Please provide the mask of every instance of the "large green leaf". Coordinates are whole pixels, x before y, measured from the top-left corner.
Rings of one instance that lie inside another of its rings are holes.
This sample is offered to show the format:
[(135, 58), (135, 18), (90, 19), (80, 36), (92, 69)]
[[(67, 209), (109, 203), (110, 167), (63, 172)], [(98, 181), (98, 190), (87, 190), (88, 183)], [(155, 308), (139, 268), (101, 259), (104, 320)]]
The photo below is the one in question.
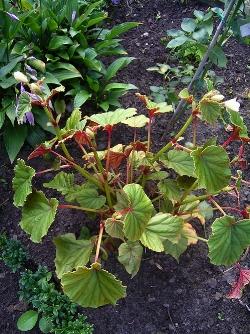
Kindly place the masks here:
[(72, 301), (84, 307), (89, 307), (96, 308), (107, 304), (111, 304), (115, 305), (118, 299), (126, 297), (126, 287), (122, 285), (122, 282), (116, 279), (115, 276), (103, 269), (101, 269), (100, 263), (95, 263), (91, 265), (91, 268), (83, 267), (78, 267), (76, 271), (70, 273), (66, 273), (62, 276), (62, 280), (61, 280), (64, 292)]
[(149, 120), (149, 118), (144, 115), (137, 115), (132, 117), (131, 117), (123, 121), (122, 123), (134, 128), (139, 128), (144, 127), (148, 124)]
[(178, 241), (184, 222), (181, 218), (167, 213), (159, 213), (152, 217), (149, 221), (143, 234), (142, 235), (140, 240), (144, 246), (156, 252), (160, 252), (164, 251), (163, 240), (167, 239), (174, 243)]
[(181, 24), (181, 27), (184, 31), (189, 32), (189, 33), (194, 31), (197, 25), (195, 19), (189, 18), (184, 18)]
[(49, 43), (48, 49), (52, 50), (56, 50), (57, 49), (62, 48), (63, 45), (69, 45), (73, 44), (73, 42), (70, 38), (65, 35), (66, 36), (59, 36), (57, 35), (53, 37), (52, 38)]
[(79, 108), (90, 98), (92, 94), (85, 90), (82, 90), (76, 94), (74, 100), (74, 108)]
[(222, 68), (226, 68), (227, 64), (227, 59), (223, 50), (221, 46), (214, 46), (212, 50), (210, 51), (209, 58), (212, 63)]
[(32, 191), (32, 186), (31, 182), (33, 177), (35, 174), (35, 170), (31, 167), (26, 165), (23, 159), (18, 159), (17, 163), (14, 170), (15, 171), (15, 175), (13, 179), (13, 183), (14, 197), (13, 201), (15, 206), (22, 206), (25, 202), (27, 197)]
[(18, 318), (17, 325), (18, 330), (23, 331), (29, 331), (34, 328), (37, 322), (38, 318), (38, 312), (37, 312), (33, 310), (29, 310), (24, 313)]
[(175, 48), (182, 45), (188, 41), (192, 40), (186, 36), (184, 35), (180, 35), (182, 36), (179, 36), (173, 39), (167, 44), (167, 48)]
[(212, 225), (212, 234), (209, 239), (208, 243), (209, 249), (209, 256), (212, 263), (218, 265), (231, 265), (237, 262), (245, 248), (247, 248), (250, 244), (250, 220), (246, 219), (236, 222), (235, 218), (231, 216), (224, 216), (216, 219)]
[(71, 202), (75, 202), (75, 201), (79, 203), (81, 207), (92, 209), (96, 209), (97, 210), (103, 207), (106, 202), (106, 197), (102, 195), (99, 195), (97, 189), (91, 185), (86, 185), (82, 184), (84, 185), (75, 185), (75, 186), (68, 189), (68, 192), (65, 197), (66, 200)]
[(64, 195), (68, 194), (70, 188), (71, 189), (74, 185), (74, 174), (70, 173), (66, 173), (61, 171), (49, 182), (43, 184), (44, 187), (57, 190), (59, 192), (60, 192)]
[(214, 193), (219, 191), (223, 188), (227, 186), (230, 180), (231, 176), (231, 172), (229, 166), (229, 159), (226, 151), (221, 147), (212, 145), (205, 148), (199, 148), (192, 152), (191, 155), (193, 157), (195, 166), (195, 171), (198, 178), (199, 186), (203, 188), (206, 188), (209, 193)]
[(123, 243), (120, 245), (118, 250), (119, 254), (118, 259), (121, 264), (123, 264), (127, 272), (132, 275), (132, 278), (136, 275), (139, 270), (141, 262), (141, 260), (143, 252), (143, 248), (139, 242), (133, 242), (129, 241), (125, 243)]
[(145, 193), (143, 189), (140, 185), (136, 184), (128, 184), (122, 189), (126, 195), (126, 200), (118, 202), (118, 205), (115, 207), (125, 213), (124, 222), (124, 234), (130, 241), (134, 241), (139, 240), (152, 214), (153, 210), (153, 206), (151, 201)]
[(164, 155), (161, 159), (161, 160), (168, 168), (172, 168), (174, 171), (180, 175), (194, 176), (194, 163), (192, 158), (189, 153), (179, 150), (172, 150), (170, 151), (169, 151), (166, 157), (166, 159)]
[(67, 119), (65, 128), (63, 129), (67, 131), (74, 130), (83, 130), (86, 124), (86, 119), (82, 120), (81, 119), (82, 117), (80, 109), (77, 108), (73, 110), (69, 118)]
[(135, 22), (127, 22), (116, 25), (111, 29), (111, 31), (105, 36), (106, 38), (107, 39), (112, 39), (119, 36), (120, 35), (138, 26), (141, 23)]
[(68, 233), (66, 234), (55, 237), (53, 241), (56, 246), (56, 257), (55, 261), (56, 267), (56, 272), (58, 277), (61, 278), (64, 273), (71, 271), (79, 266), (85, 266), (89, 261), (90, 256), (93, 249), (94, 244), (89, 240), (76, 240), (74, 233)]
[(126, 109), (118, 109), (113, 112), (109, 112), (97, 114), (92, 115), (89, 119), (94, 122), (98, 124), (103, 127), (107, 126), (108, 125), (115, 125), (122, 122), (135, 115), (136, 113), (136, 109), (134, 108), (130, 108)]
[(202, 118), (202, 119), (211, 124), (214, 124), (217, 120), (221, 114), (222, 110), (222, 109), (219, 103), (218, 102), (207, 99), (202, 99), (199, 104), (199, 108), (201, 112)]
[(9, 124), (5, 127), (3, 136), (4, 140), (4, 142), (11, 164), (15, 159), (16, 157), (24, 143), (27, 135), (27, 129), (26, 125), (19, 126), (17, 125), (13, 126)]
[(180, 200), (182, 193), (180, 188), (176, 180), (170, 179), (167, 179), (160, 181), (158, 184), (159, 191), (170, 200), (176, 201)]
[(105, 230), (111, 237), (116, 238), (123, 240), (124, 240), (124, 234), (123, 229), (124, 225), (122, 221), (114, 219), (115, 218), (108, 218), (105, 222)]
[(24, 92), (25, 93), (20, 94), (17, 108), (17, 120), (19, 124), (22, 124), (24, 121), (24, 117), (26, 113), (30, 112), (32, 108), (31, 103), (31, 99), (28, 93)]
[(31, 241), (38, 243), (41, 241), (42, 237), (46, 235), (50, 226), (53, 222), (56, 214), (58, 204), (58, 200), (54, 198), (48, 200), (45, 196), (42, 191), (35, 191), (28, 196), (26, 201), (22, 210), (22, 218), (20, 224), (21, 228), (27, 233), (30, 234)]
[(177, 262), (179, 262), (179, 258), (181, 255), (181, 254), (185, 252), (188, 246), (188, 239), (181, 235), (180, 238), (177, 243), (174, 243), (168, 240), (164, 240), (163, 242), (164, 248), (165, 253), (170, 255), (175, 258)]
[(104, 87), (104, 91), (108, 92), (113, 91), (121, 91), (125, 92), (129, 90), (134, 90), (138, 88), (136, 86), (132, 84), (120, 83), (109, 83), (108, 85)]
[(117, 73), (120, 70), (125, 67), (132, 62), (135, 58), (131, 57), (122, 57), (117, 59), (107, 68), (107, 70), (105, 75), (105, 79), (108, 81), (114, 77)]

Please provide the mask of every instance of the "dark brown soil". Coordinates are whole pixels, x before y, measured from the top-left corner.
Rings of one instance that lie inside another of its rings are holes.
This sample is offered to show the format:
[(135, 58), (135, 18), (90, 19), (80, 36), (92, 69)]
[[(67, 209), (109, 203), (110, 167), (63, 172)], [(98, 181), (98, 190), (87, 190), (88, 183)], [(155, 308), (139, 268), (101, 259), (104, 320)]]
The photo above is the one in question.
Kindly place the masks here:
[[(179, 264), (169, 256), (145, 253), (140, 272), (132, 280), (115, 259), (111, 258), (107, 264), (107, 268), (116, 275), (128, 286), (126, 299), (119, 301), (117, 306), (108, 306), (95, 310), (83, 310), (94, 325), (96, 334), (165, 334), (169, 333), (182, 334), (190, 333), (195, 334), (250, 334), (250, 314), (246, 307), (238, 302), (229, 301), (225, 296), (229, 288), (232, 272), (224, 273), (222, 268), (215, 267), (209, 263), (206, 246), (200, 242), (196, 245), (191, 247), (181, 258)], [(194, 4), (185, 8), (176, 1), (164, 0), (151, 0), (138, 1), (134, 0), (130, 9), (126, 7), (117, 7), (113, 14), (116, 22), (130, 21), (135, 20), (144, 23), (138, 29), (127, 34), (124, 43), (129, 55), (138, 58), (129, 68), (124, 70), (119, 80), (135, 84), (142, 93), (148, 93), (150, 85), (161, 84), (161, 77), (146, 71), (149, 66), (153, 66), (157, 62), (165, 62), (167, 52), (159, 40), (168, 28), (180, 27), (181, 19), (193, 12)], [(51, 271), (54, 267), (53, 262), (55, 251), (52, 241), (53, 236), (67, 232), (79, 233), (81, 226), (86, 222), (86, 218), (83, 214), (69, 210), (61, 212), (57, 215), (56, 221), (41, 245), (32, 244), (18, 225), (21, 212), (12, 205), (11, 179), (13, 175), (12, 168), (1, 146), (0, 179), (0, 219), (1, 229), (21, 240), (28, 249), (34, 261), (40, 264), (48, 266)], [(229, 97), (236, 95), (242, 100), (244, 114), (249, 125), (250, 119), (247, 113), (247, 103), (244, 97), (244, 92), (249, 86), (249, 72), (247, 76), (247, 57), (250, 48), (238, 44), (236, 41), (231, 41), (226, 50), (229, 60), (228, 69), (219, 72), (225, 79), (225, 83), (222, 87), (223, 92)], [(16, 328), (16, 320), (22, 311), (18, 302), (18, 276), (11, 274), (1, 262), (0, 267), (0, 293), (1, 297), (0, 310), (0, 333), (7, 334), (15, 334), (20, 332)], [(167, 121), (167, 117), (164, 122), (160, 121), (155, 124), (154, 138), (155, 146), (161, 146), (161, 140)], [(123, 99), (124, 106), (136, 106), (141, 109), (140, 104), (131, 93)], [(199, 135), (202, 139), (211, 135), (211, 131), (206, 128), (200, 128)], [(213, 134), (217, 134), (220, 140), (224, 136), (220, 127), (213, 129)], [(250, 202), (250, 194), (246, 188), (241, 201)], [(43, 162), (39, 160), (34, 163), (40, 171), (43, 167)], [(22, 153), (23, 158), (27, 157), (30, 150), (27, 146)], [(242, 302), (247, 304), (250, 294), (246, 292)], [(249, 171), (245, 171), (244, 179), (249, 179)], [(126, 139), (127, 133), (122, 133), (122, 140)], [(41, 333), (38, 329), (32, 333)], [(47, 175), (48, 180), (53, 175)], [(46, 192), (52, 197), (52, 192)], [(201, 8), (200, 4), (194, 8)]]

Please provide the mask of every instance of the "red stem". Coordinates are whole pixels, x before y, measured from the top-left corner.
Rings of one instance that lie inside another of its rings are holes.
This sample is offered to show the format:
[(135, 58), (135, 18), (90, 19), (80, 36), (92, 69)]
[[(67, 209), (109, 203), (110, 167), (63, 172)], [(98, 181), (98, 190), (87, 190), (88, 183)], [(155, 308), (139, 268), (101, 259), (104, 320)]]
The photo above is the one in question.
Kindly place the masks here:
[[(48, 172), (55, 171), (55, 169), (51, 168), (49, 169), (48, 169), (36, 172), (35, 176), (36, 174), (36, 176), (39, 175), (43, 174)], [(58, 168), (62, 169), (71, 168), (72, 166), (68, 164), (69, 165), (63, 165)]]
[(238, 136), (239, 132), (237, 128), (234, 128), (233, 132), (228, 138), (222, 145), (222, 147), (226, 148), (224, 147), (226, 147), (232, 142), (237, 139), (238, 139)]

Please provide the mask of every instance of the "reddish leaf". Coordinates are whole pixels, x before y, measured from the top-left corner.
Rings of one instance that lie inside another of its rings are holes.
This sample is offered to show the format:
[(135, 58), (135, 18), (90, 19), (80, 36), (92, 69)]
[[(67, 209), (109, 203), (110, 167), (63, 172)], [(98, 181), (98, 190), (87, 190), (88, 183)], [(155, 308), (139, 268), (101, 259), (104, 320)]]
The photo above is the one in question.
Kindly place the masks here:
[(124, 158), (125, 160), (126, 156), (124, 153), (120, 152), (115, 152), (110, 150), (109, 160), (109, 164), (110, 168), (114, 169), (114, 170), (118, 168), (119, 168), (119, 167), (123, 160)]
[(47, 153), (50, 152), (50, 149), (45, 148), (43, 145), (38, 146), (28, 157), (28, 160), (30, 160), (40, 156), (42, 156)]
[(240, 266), (238, 267), (239, 271), (239, 275), (237, 280), (233, 285), (231, 290), (227, 296), (228, 298), (233, 299), (240, 299), (242, 295), (243, 289), (244, 287), (250, 283), (250, 269), (245, 269), (240, 267)]
[(74, 134), (74, 138), (77, 143), (81, 145), (88, 145), (89, 147), (90, 141), (90, 137), (85, 133), (87, 132), (83, 131), (80, 130), (78, 131)]

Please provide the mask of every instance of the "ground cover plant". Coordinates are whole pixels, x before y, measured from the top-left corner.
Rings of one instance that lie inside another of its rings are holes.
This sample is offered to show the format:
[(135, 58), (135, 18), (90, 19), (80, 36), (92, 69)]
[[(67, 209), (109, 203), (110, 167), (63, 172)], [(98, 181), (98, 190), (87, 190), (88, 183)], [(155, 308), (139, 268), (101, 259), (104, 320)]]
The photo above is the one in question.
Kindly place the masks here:
[[(221, 193), (240, 195), (241, 173), (234, 173), (235, 166), (241, 169), (245, 168), (244, 146), (249, 140), (246, 126), (239, 112), (239, 103), (234, 99), (226, 101), (218, 91), (210, 91), (198, 101), (184, 89), (179, 95), (190, 104), (190, 115), (181, 129), (162, 149), (155, 153), (151, 149), (152, 145), (151, 132), (155, 118), (172, 111), (172, 106), (162, 103), (154, 103), (144, 95), (137, 95), (144, 104), (149, 116), (138, 115), (135, 108), (124, 109), (82, 117), (80, 109), (75, 109), (64, 126), (60, 127), (59, 119), (50, 107), (51, 92), (49, 97), (40, 95), (40, 102), (57, 134), (54, 138), (35, 149), (29, 156), (29, 161), (49, 154), (57, 159), (55, 177), (48, 182), (44, 183), (44, 187), (58, 191), (65, 199), (47, 198), (44, 193), (32, 187), (32, 180), (54, 169), (36, 171), (22, 160), (18, 160), (13, 181), (14, 197), (14, 205), (22, 208), (21, 228), (28, 234), (33, 242), (39, 243), (48, 232), (58, 210), (75, 209), (91, 214), (97, 225), (86, 239), (76, 239), (75, 234), (69, 233), (55, 237), (54, 242), (56, 249), (56, 272), (65, 293), (71, 300), (82, 306), (95, 308), (109, 303), (114, 304), (126, 295), (126, 288), (114, 275), (103, 269), (103, 263), (110, 251), (118, 248), (118, 260), (133, 278), (139, 270), (144, 247), (157, 252), (164, 252), (178, 259), (190, 244), (195, 244), (199, 240), (208, 243), (209, 257), (212, 263), (218, 265), (233, 265), (239, 261), (244, 250), (250, 245), (249, 214), (247, 208), (237, 207), (221, 207), (216, 197)], [(217, 143), (215, 138), (207, 138), (206, 144), (197, 143), (197, 128), (201, 122), (212, 125), (219, 120), (229, 132), (228, 139), (223, 143)], [(215, 220), (212, 226), (212, 233), (208, 240), (198, 236), (192, 224), (193, 218), (198, 218), (202, 224), (213, 217), (214, 210), (223, 215)], [(112, 135), (116, 128), (122, 124), (134, 129), (134, 138), (132, 142), (112, 146)], [(226, 150), (232, 142), (239, 142), (239, 153), (235, 156), (230, 158)], [(106, 150), (98, 150), (98, 134), (104, 131), (107, 135)], [(79, 161), (66, 146), (71, 142), (75, 142), (83, 157)], [(193, 130), (193, 143), (183, 143), (183, 136), (191, 125)], [(147, 141), (141, 141), (137, 134), (138, 129), (147, 127)], [(79, 173), (82, 178), (80, 182), (73, 171)], [(65, 167), (71, 171), (65, 172)]]
[[(48, 131), (46, 114), (42, 116), (33, 104), (22, 119), (15, 116), (20, 112), (21, 104), (15, 102), (16, 96), (25, 91), (25, 84), (46, 78), (43, 84), (44, 89), (51, 89), (63, 81), (66, 91), (64, 100), (58, 94), (52, 104), (59, 115), (72, 111), (72, 107), (80, 107), (87, 102), (96, 110), (108, 110), (119, 106), (119, 98), (128, 91), (137, 87), (128, 83), (119, 83), (114, 80), (117, 72), (128, 65), (134, 58), (126, 56), (126, 52), (121, 45), (121, 35), (139, 25), (135, 22), (126, 22), (108, 29), (103, 25), (107, 20), (107, 13), (104, 9), (105, 1), (88, 2), (84, 1), (38, 1), (12, 4), (12, 2), (3, 0), (0, 4), (0, 20), (1, 24), (0, 33), (1, 38), (0, 71), (0, 87), (1, 91), (0, 104), (0, 126), (3, 130), (4, 142), (11, 161), (14, 160), (25, 140), (33, 146), (45, 140), (46, 136), (44, 131)], [(113, 55), (113, 62), (107, 66), (103, 61)], [(37, 90), (34, 84), (28, 93), (32, 93)]]
[(1, 259), (10, 270), (15, 273), (19, 272), (20, 276), (19, 283), (20, 288), (19, 293), (20, 300), (33, 308), (23, 313), (19, 318), (17, 322), (17, 329), (23, 332), (32, 330), (37, 324), (42, 333), (71, 334), (88, 334), (93, 333), (93, 327), (86, 322), (86, 317), (78, 313), (77, 305), (70, 302), (68, 298), (61, 292), (57, 290), (51, 273), (46, 267), (40, 266), (32, 271), (29, 267), (33, 264), (29, 262), (29, 256), (19, 240), (11, 239), (7, 238), (5, 234), (0, 234), (0, 243)]

